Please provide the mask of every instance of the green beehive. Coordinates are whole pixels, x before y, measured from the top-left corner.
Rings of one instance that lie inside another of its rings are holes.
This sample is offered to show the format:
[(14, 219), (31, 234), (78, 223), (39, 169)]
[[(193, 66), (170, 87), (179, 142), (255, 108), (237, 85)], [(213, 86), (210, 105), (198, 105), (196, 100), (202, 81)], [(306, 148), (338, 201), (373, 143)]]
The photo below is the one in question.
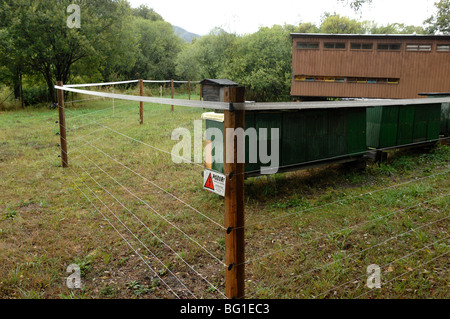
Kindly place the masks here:
[[(342, 108), (289, 111), (275, 111), (271, 112), (257, 111), (247, 111), (245, 117), (245, 128), (255, 128), (258, 133), (260, 128), (268, 128), (267, 150), (271, 150), (271, 139), (270, 132), (272, 128), (279, 128), (279, 167), (290, 169), (313, 162), (363, 156), (366, 149), (366, 108)], [(206, 113), (202, 116), (206, 123), (206, 128), (219, 128), (223, 133), (223, 118), (218, 117), (216, 113)], [(260, 162), (258, 155), (258, 163), (249, 163), (249, 140), (246, 139), (246, 157), (245, 172), (258, 175), (259, 168), (269, 166)], [(211, 147), (213, 153), (206, 155), (207, 160), (206, 167), (219, 172), (224, 172), (224, 163), (208, 162), (208, 158), (212, 158), (215, 154), (216, 147)], [(259, 152), (260, 135), (257, 133), (257, 143)], [(207, 143), (223, 143), (223, 141), (212, 141)]]
[(441, 131), (440, 133), (445, 136), (450, 136), (450, 103), (442, 103), (441, 114)]
[[(450, 103), (446, 102), (441, 104), (440, 128), (440, 134), (444, 136), (450, 136)], [(450, 97), (450, 93), (421, 93), (418, 95), (425, 96), (426, 96), (430, 98), (437, 98)]]
[[(442, 103), (441, 106), (441, 121), (440, 134), (445, 136), (449, 136), (450, 134), (450, 103), (446, 102), (448, 103)], [(430, 98), (450, 97), (450, 92), (448, 93), (419, 93), (419, 95), (426, 96)]]
[(417, 105), (381, 106), (367, 109), (367, 146), (371, 148), (382, 148), (400, 146), (414, 143), (437, 140), (439, 137), (441, 104), (416, 104)]

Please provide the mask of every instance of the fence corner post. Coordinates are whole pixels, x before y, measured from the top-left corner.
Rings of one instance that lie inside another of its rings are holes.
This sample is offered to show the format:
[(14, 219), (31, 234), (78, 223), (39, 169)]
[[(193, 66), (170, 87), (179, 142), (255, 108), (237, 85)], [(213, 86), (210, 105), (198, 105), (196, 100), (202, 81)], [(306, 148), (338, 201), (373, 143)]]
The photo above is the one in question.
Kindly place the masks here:
[[(234, 110), (224, 110), (224, 155), (226, 181), (225, 200), (225, 262), (227, 266), (225, 275), (226, 295), (228, 299), (242, 299), (245, 295), (245, 247), (244, 214), (244, 175), (245, 163), (240, 163), (238, 154), (244, 154), (245, 150), (243, 141), (238, 141), (237, 138), (245, 138), (244, 134), (235, 134), (235, 130), (239, 128), (245, 129), (245, 110)], [(224, 102), (233, 102), (240, 103), (245, 101), (245, 88), (241, 87), (230, 87), (225, 89), (224, 96)], [(233, 151), (233, 163), (227, 162), (227, 151)]]
[[(140, 125), (144, 124), (143, 123), (143, 103), (144, 102), (140, 101)], [(139, 87), (140, 95), (142, 98), (143, 94), (143, 79), (139, 79)]]
[[(174, 81), (172, 78), (171, 83), (171, 98), (174, 99)], [(174, 109), (174, 105), (171, 105), (171, 110), (173, 113)]]
[[(57, 97), (59, 116), (59, 127), (60, 131), (59, 133), (60, 137), (61, 155), (62, 167), (67, 169), (68, 165), (67, 147), (66, 130), (65, 116), (64, 97), (64, 91), (61, 89), (57, 89)], [(57, 81), (57, 85), (61, 87), (63, 86), (63, 82), (61, 81)]]
[(191, 100), (191, 80), (188, 80), (188, 99)]

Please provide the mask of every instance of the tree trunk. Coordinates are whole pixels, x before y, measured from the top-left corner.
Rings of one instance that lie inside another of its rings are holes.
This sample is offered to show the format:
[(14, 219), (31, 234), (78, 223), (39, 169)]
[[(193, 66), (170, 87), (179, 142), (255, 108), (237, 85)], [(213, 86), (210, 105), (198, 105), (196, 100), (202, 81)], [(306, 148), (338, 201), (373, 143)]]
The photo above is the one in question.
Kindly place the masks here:
[(48, 92), (48, 100), (53, 103), (56, 103), (57, 101), (54, 86), (52, 75), (49, 69), (46, 68), (42, 73), (44, 77), (47, 84)]
[(14, 98), (17, 99), (21, 98), (21, 72), (20, 67), (17, 67), (15, 71), (16, 71), (15, 74), (13, 81), (14, 89)]

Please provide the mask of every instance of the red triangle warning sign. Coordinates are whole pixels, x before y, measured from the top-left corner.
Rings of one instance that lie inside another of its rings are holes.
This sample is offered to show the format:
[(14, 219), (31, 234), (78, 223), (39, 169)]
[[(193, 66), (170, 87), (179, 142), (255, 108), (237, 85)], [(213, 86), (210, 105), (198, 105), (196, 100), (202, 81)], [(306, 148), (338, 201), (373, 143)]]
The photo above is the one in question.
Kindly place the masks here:
[(214, 186), (212, 178), (212, 174), (210, 173), (208, 178), (204, 186), (204, 187), (209, 189), (214, 190)]

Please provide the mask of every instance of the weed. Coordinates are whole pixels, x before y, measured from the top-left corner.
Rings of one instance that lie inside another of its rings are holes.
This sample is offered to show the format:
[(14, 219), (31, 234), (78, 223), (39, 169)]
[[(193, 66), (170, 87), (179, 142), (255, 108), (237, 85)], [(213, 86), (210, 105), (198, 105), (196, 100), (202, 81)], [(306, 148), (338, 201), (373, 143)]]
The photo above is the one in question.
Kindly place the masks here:
[(91, 255), (89, 255), (82, 258), (77, 258), (75, 259), (74, 264), (78, 265), (80, 268), (81, 275), (82, 277), (86, 277), (87, 273), (92, 269), (92, 263), (94, 259), (95, 258)]
[(7, 219), (14, 219), (16, 217), (17, 213), (15, 210), (9, 207), (7, 207), (5, 212), (4, 214), (4, 218)]
[(127, 284), (127, 288), (133, 292), (136, 296), (139, 296), (147, 294), (154, 291), (154, 286), (152, 287), (147, 285), (143, 285), (137, 281), (132, 281), (128, 283)]

